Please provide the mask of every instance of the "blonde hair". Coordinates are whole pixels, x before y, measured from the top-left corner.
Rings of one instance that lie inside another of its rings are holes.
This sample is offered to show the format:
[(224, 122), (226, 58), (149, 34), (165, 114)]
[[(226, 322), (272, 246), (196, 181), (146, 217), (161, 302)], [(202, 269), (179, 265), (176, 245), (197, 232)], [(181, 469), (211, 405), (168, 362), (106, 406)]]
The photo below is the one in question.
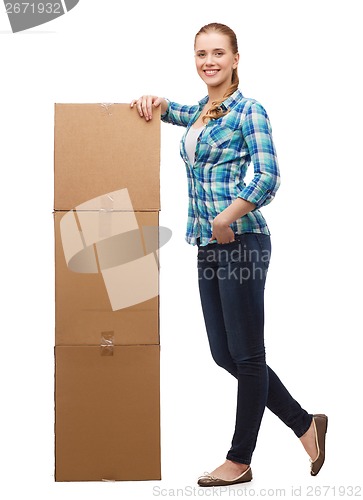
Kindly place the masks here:
[[(239, 79), (237, 69), (236, 67), (232, 71), (231, 85), (227, 89), (225, 93), (221, 99), (211, 102), (212, 106), (208, 109), (207, 113), (203, 117), (203, 123), (211, 119), (215, 119), (219, 118), (223, 116), (229, 112), (229, 110), (223, 111), (221, 107), (220, 108), (221, 103), (234, 93), (237, 89), (239, 85)], [(220, 23), (209, 23), (201, 28), (195, 36), (194, 46), (195, 46), (196, 40), (199, 35), (203, 33), (208, 33), (212, 31), (228, 36), (233, 54), (238, 54), (238, 48), (237, 39), (236, 35), (232, 29), (225, 25)]]

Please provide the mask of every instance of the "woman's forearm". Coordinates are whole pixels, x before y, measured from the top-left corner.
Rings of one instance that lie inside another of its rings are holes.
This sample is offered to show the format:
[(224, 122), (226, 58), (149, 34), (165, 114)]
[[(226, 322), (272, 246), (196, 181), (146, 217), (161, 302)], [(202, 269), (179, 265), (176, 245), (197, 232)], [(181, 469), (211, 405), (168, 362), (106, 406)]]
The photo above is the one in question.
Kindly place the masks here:
[(245, 200), (241, 198), (236, 198), (228, 207), (215, 217), (213, 225), (214, 227), (219, 226), (228, 226), (237, 220), (256, 208), (254, 204)]
[(169, 102), (164, 98), (161, 98), (161, 104), (160, 102), (161, 108), (161, 114), (163, 114), (167, 111)]

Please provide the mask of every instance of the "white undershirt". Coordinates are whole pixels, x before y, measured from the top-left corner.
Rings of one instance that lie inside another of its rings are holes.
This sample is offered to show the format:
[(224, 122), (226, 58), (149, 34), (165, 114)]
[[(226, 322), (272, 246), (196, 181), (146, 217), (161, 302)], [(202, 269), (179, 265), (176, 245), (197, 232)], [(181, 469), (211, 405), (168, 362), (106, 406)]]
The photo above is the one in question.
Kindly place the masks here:
[(196, 147), (198, 138), (204, 126), (202, 126), (198, 128), (191, 126), (189, 129), (185, 139), (185, 147), (188, 158), (191, 164), (194, 165)]

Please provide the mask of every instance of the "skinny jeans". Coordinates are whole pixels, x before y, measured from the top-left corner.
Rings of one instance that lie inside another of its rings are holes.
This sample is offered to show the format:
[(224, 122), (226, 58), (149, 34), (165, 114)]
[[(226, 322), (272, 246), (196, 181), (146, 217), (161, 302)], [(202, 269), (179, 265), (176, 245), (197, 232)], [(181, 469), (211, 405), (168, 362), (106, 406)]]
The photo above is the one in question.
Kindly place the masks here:
[(276, 415), (300, 438), (307, 430), (312, 422), (312, 414), (307, 413), (292, 396), (275, 373), (266, 363), (264, 339), (264, 295), (266, 276), (270, 261), (271, 251), (270, 235), (257, 233), (235, 234), (235, 241), (225, 244), (212, 243), (201, 247), (198, 239), (198, 282), (202, 308), (210, 349), (214, 361), (237, 379), (238, 383), (235, 429), (230, 448), (225, 458), (244, 464), (250, 464), (255, 447), (262, 418), (266, 406)]

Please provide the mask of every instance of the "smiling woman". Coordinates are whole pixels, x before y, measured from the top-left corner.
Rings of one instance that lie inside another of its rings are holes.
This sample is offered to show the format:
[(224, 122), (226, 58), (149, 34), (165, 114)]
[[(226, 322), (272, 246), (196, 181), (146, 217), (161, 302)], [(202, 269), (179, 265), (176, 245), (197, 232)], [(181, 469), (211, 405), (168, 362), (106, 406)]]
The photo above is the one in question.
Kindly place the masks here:
[[(207, 86), (208, 95), (193, 106), (183, 105), (155, 96), (142, 96), (131, 103), (147, 121), (151, 119), (153, 107), (161, 106), (161, 117), (164, 122), (185, 127), (180, 149), (187, 171), (189, 201), (186, 236), (187, 243), (198, 246), (198, 275), (200, 298), (211, 352), (215, 362), (238, 380), (236, 423), (231, 447), (223, 464), (210, 473), (206, 473), (198, 479), (199, 486), (219, 486), (246, 482), (252, 480), (251, 461), (265, 407), (269, 409), (285, 423), (301, 441), (311, 460), (311, 475), (317, 475), (324, 462), (327, 419), (325, 415), (307, 413), (291, 395), (273, 370), (266, 364), (264, 340), (264, 291), (271, 250), (270, 231), (259, 209), (272, 201), (280, 185), (279, 168), (268, 115), (262, 105), (254, 99), (244, 97), (239, 89), (238, 67), (239, 57), (236, 35), (229, 27), (218, 23), (211, 23), (201, 28), (195, 38), (194, 48), (197, 73)], [(253, 164), (254, 176), (248, 185), (244, 182), (248, 167)]]
[[(212, 31), (207, 27), (203, 27), (196, 35), (194, 44), (195, 54), (196, 68), (199, 75), (208, 87), (209, 99), (213, 106), (207, 103), (205, 113), (201, 113), (194, 126), (200, 125), (209, 119), (214, 119), (222, 116), (227, 112), (220, 109), (220, 104), (234, 92), (238, 88), (239, 80), (237, 70), (239, 59), (237, 40), (235, 36), (230, 36), (230, 29), (227, 27), (222, 27), (218, 30)], [(222, 99), (219, 98), (223, 95)]]

